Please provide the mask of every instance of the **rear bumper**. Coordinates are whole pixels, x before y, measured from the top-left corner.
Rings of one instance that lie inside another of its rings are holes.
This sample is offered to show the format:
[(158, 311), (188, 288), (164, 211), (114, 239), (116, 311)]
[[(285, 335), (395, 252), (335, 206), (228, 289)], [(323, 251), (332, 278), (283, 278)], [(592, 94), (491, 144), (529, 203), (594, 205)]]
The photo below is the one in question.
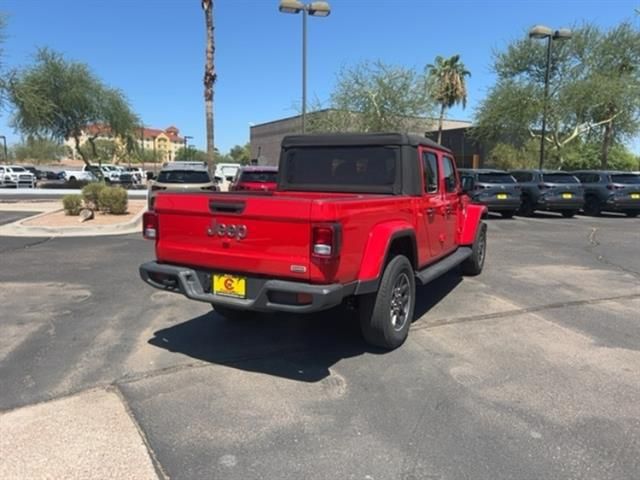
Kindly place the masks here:
[(536, 209), (541, 210), (557, 211), (574, 210), (579, 210), (583, 208), (584, 203), (584, 199), (562, 200), (554, 200), (556, 199), (547, 200), (542, 198), (538, 200), (536, 205)]
[[(186, 267), (160, 263), (153, 261), (141, 265), (139, 269), (141, 278), (150, 285), (161, 290), (181, 293), (191, 299), (216, 305), (254, 311), (278, 311), (298, 313), (309, 313), (324, 310), (339, 305), (345, 297), (353, 294), (358, 283), (346, 284), (315, 285), (298, 282), (247, 277), (247, 298), (240, 299), (217, 295), (210, 292), (211, 277), (210, 273), (199, 271)], [(310, 295), (311, 302), (301, 305), (286, 303), (278, 303), (274, 297), (297, 293)]]
[(638, 200), (627, 198), (620, 198), (610, 197), (606, 202), (602, 204), (602, 210), (613, 211), (619, 212), (620, 211), (640, 211), (640, 200)]
[(521, 205), (521, 201), (518, 197), (518, 199), (498, 200), (490, 200), (486, 201), (480, 200), (474, 200), (473, 203), (486, 206), (490, 211), (515, 211), (519, 209)]

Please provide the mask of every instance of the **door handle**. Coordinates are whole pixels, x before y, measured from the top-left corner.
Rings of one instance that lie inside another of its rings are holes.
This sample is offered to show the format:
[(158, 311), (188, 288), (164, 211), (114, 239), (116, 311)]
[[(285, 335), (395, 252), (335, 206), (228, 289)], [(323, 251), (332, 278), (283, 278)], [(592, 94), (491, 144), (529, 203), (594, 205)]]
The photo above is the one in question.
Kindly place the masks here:
[(434, 208), (427, 208), (426, 211), (427, 216), (428, 216), (430, 221), (433, 220), (434, 214), (435, 216), (436, 209)]

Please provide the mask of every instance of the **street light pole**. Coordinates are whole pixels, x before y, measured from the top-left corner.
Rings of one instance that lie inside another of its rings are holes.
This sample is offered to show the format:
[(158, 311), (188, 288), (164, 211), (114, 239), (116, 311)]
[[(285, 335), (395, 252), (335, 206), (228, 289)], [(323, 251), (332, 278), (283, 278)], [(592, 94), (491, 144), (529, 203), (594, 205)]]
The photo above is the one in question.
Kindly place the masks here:
[(183, 138), (184, 138), (184, 142), (185, 158), (186, 160), (190, 160), (190, 153), (188, 149), (188, 139), (192, 139), (194, 137), (192, 136), (185, 135)]
[(548, 97), (551, 55), (552, 40), (563, 40), (571, 38), (571, 31), (567, 29), (561, 29), (554, 31), (550, 28), (542, 25), (538, 25), (531, 28), (529, 32), (529, 38), (540, 39), (547, 39), (546, 63), (545, 68), (544, 86), (543, 109), (541, 132), (539, 168), (541, 171), (543, 169), (544, 161), (545, 139), (546, 133), (546, 121), (548, 106)]
[(3, 142), (4, 152), (4, 161), (8, 163), (8, 152), (7, 147), (6, 136), (2, 135), (0, 138), (2, 138)]
[(279, 10), (283, 13), (290, 13), (295, 14), (302, 13), (302, 100), (301, 131), (304, 135), (306, 127), (307, 88), (307, 15), (325, 17), (329, 15), (331, 11), (330, 6), (326, 1), (316, 1), (306, 4), (303, 3), (298, 0), (280, 0)]

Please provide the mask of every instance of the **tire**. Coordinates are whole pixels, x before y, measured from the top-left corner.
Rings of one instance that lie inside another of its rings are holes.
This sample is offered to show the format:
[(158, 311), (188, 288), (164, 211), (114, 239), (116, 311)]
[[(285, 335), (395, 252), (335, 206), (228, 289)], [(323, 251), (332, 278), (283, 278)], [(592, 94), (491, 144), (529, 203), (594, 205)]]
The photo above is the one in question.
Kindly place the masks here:
[(255, 318), (258, 314), (252, 311), (212, 305), (215, 312), (224, 317), (228, 320), (235, 321), (245, 321), (251, 318)]
[(561, 213), (564, 218), (573, 218), (576, 214), (577, 212), (574, 210), (564, 210), (566, 211), (562, 211)]
[(467, 276), (474, 276), (478, 275), (482, 272), (486, 255), (486, 247), (487, 241), (486, 237), (487, 227), (485, 223), (481, 223), (479, 226), (479, 230), (475, 241), (472, 248), (472, 255), (462, 263), (461, 266), (462, 273)]
[(636, 211), (626, 211), (624, 212), (627, 217), (633, 218), (637, 217), (640, 213), (640, 212)]
[(401, 346), (406, 339), (413, 319), (415, 304), (415, 280), (414, 271), (408, 258), (402, 255), (397, 255), (387, 265), (382, 276), (379, 289), (376, 293), (360, 296), (358, 308), (361, 329), (364, 339), (371, 345), (391, 350)]
[(599, 200), (595, 196), (590, 196), (586, 198), (584, 210), (587, 215), (596, 216), (600, 216), (601, 212), (601, 206)]
[(535, 206), (530, 197), (524, 197), (521, 205), (520, 210), (521, 215), (528, 217), (534, 216), (533, 215), (535, 211)]
[(509, 219), (513, 218), (516, 212), (514, 211), (502, 211), (501, 214), (502, 218)]

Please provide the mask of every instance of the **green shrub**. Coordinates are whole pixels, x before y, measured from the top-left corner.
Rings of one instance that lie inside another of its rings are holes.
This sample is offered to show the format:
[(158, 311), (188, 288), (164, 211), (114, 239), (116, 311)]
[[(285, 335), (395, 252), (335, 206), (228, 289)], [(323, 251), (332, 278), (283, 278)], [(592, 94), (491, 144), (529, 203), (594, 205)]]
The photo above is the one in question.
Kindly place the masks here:
[(78, 216), (82, 208), (82, 196), (75, 194), (71, 194), (69, 195), (65, 195), (62, 200), (64, 210), (67, 215)]
[(99, 204), (99, 198), (100, 192), (107, 188), (103, 182), (94, 182), (88, 184), (82, 188), (82, 196), (84, 200), (85, 204), (88, 208), (97, 209)]
[(120, 187), (106, 187), (100, 191), (98, 199), (98, 205), (100, 210), (105, 213), (118, 214), (123, 214), (127, 213), (128, 201), (128, 196), (127, 191)]

